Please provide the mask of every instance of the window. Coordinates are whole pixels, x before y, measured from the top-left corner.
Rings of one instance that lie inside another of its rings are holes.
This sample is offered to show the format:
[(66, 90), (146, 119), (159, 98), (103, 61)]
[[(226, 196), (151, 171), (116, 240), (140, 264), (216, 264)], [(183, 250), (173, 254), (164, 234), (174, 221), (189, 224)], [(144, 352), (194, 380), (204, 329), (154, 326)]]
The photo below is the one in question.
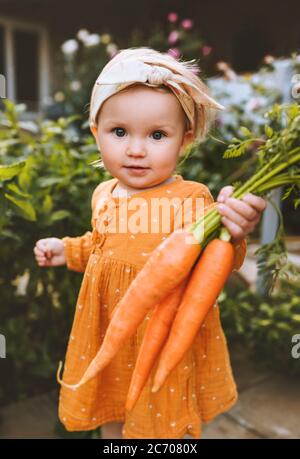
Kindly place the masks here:
[(4, 66), (4, 29), (0, 24), (0, 74), (4, 75), (5, 71)]
[(0, 72), (5, 76), (6, 82), (6, 97), (16, 103), (25, 103), (27, 107), (26, 113), (23, 114), (24, 118), (30, 118), (34, 115), (41, 112), (47, 102), (49, 95), (49, 55), (47, 31), (44, 27), (23, 21), (6, 18), (0, 16)]
[(38, 111), (38, 47), (39, 37), (37, 33), (19, 30), (15, 30), (13, 34), (14, 51), (15, 61), (15, 94), (16, 100), (20, 103), (25, 103), (29, 111)]

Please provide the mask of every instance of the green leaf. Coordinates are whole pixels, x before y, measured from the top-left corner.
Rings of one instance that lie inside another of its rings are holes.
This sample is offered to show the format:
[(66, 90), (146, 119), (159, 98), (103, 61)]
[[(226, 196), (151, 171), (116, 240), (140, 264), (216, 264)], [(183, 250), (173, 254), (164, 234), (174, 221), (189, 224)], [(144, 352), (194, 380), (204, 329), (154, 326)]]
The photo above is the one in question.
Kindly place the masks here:
[(47, 213), (51, 212), (53, 208), (53, 201), (52, 197), (48, 194), (47, 194), (44, 199), (42, 207), (43, 211)]
[(53, 223), (56, 221), (61, 220), (65, 218), (71, 217), (71, 213), (69, 211), (65, 210), (60, 210), (53, 213), (50, 218), (50, 222)]
[(252, 137), (252, 133), (251, 132), (247, 127), (243, 126), (242, 127), (241, 125), (240, 130), (244, 136), (248, 137)]
[(15, 197), (5, 193), (5, 197), (18, 207), (18, 208), (21, 212), (22, 216), (26, 219), (32, 221), (36, 221), (36, 213), (34, 208), (30, 202), (15, 198)]
[(32, 195), (24, 192), (18, 187), (16, 183), (9, 183), (7, 186), (7, 188), (14, 192), (20, 196), (25, 197), (23, 198), (28, 198), (32, 197)]
[(20, 173), (20, 172), (24, 167), (26, 165), (26, 161), (20, 161), (20, 162), (8, 165), (0, 165), (0, 180), (5, 181), (5, 180), (9, 180)]
[(273, 134), (273, 130), (270, 126), (266, 125), (265, 126), (265, 133), (267, 136), (267, 137), (271, 138)]
[(40, 188), (46, 188), (51, 186), (54, 185), (62, 183), (65, 179), (64, 177), (42, 177), (38, 180), (38, 184)]

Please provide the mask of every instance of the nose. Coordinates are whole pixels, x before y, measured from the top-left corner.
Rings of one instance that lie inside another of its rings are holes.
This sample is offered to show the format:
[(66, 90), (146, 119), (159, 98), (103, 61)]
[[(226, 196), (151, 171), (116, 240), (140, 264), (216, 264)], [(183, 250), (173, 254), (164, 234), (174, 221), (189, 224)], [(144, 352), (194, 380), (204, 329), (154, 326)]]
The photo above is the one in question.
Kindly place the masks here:
[(127, 154), (128, 156), (139, 157), (144, 157), (146, 154), (145, 147), (143, 141), (139, 139), (135, 138), (136, 139), (131, 139), (127, 149)]

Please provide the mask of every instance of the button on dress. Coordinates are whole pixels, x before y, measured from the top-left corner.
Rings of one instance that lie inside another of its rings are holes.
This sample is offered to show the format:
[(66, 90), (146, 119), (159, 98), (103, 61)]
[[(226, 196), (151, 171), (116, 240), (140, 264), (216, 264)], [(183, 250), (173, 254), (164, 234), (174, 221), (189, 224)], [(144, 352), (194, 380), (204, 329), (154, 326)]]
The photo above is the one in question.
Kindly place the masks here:
[[(64, 237), (67, 269), (84, 273), (77, 300), (73, 322), (68, 343), (62, 380), (70, 384), (77, 383), (100, 348), (113, 311), (119, 301), (152, 252), (169, 234), (180, 226), (177, 216), (181, 206), (188, 197), (194, 203), (197, 198), (201, 198), (203, 213), (215, 205), (213, 198), (206, 186), (197, 182), (184, 180), (181, 175), (175, 174), (173, 182), (138, 192), (128, 197), (113, 196), (112, 192), (118, 183), (118, 179), (111, 179), (98, 185), (92, 194), (92, 230), (79, 237)], [(150, 311), (133, 336), (127, 341), (108, 366), (95, 377), (76, 390), (61, 387), (58, 407), (59, 419), (69, 431), (91, 430), (109, 422), (123, 422), (123, 438), (181, 439), (186, 433), (197, 439), (201, 437), (202, 424), (211, 420), (217, 415), (229, 409), (237, 401), (237, 391), (232, 372), (227, 345), (220, 321), (218, 303), (208, 313), (191, 347), (178, 365), (170, 374), (161, 389), (156, 393), (150, 392), (157, 363), (154, 367), (137, 403), (131, 412), (125, 412), (125, 403), (134, 366), (147, 324), (152, 312)], [(141, 218), (151, 220), (151, 213), (147, 206), (153, 198), (174, 198), (177, 203), (170, 213), (170, 227), (166, 230), (152, 221), (156, 231), (134, 233), (123, 228), (121, 212), (129, 216), (136, 212), (133, 205), (137, 197), (140, 202)], [(246, 239), (235, 246), (235, 269), (240, 269), (246, 253)], [(196, 205), (189, 210), (191, 224), (196, 218)], [(111, 231), (115, 227), (116, 219), (119, 224), (117, 231)]]

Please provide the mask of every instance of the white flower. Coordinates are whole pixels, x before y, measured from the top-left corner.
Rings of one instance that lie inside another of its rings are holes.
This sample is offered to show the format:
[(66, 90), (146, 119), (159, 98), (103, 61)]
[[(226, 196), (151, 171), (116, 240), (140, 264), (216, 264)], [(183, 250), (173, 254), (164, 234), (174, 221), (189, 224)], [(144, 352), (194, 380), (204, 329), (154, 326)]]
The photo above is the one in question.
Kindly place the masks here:
[(80, 87), (82, 86), (80, 81), (76, 80), (75, 80), (70, 83), (70, 87), (72, 91), (77, 91), (82, 88)]
[(90, 47), (95, 46), (99, 44), (101, 40), (100, 36), (97, 34), (90, 34), (90, 35), (86, 37), (84, 41), (84, 45), (87, 47)]
[(54, 96), (54, 100), (57, 102), (61, 102), (65, 100), (65, 96), (63, 92), (59, 91), (60, 92), (56, 92)]
[(71, 55), (75, 53), (78, 49), (78, 43), (75, 39), (71, 39), (64, 42), (61, 47), (62, 51), (65, 55)]
[(108, 55), (113, 57), (116, 53), (117, 53), (118, 49), (117, 45), (114, 43), (109, 43), (106, 48), (107, 53)]
[(77, 38), (83, 42), (85, 41), (85, 40), (89, 35), (89, 33), (87, 29), (80, 29), (77, 34)]

